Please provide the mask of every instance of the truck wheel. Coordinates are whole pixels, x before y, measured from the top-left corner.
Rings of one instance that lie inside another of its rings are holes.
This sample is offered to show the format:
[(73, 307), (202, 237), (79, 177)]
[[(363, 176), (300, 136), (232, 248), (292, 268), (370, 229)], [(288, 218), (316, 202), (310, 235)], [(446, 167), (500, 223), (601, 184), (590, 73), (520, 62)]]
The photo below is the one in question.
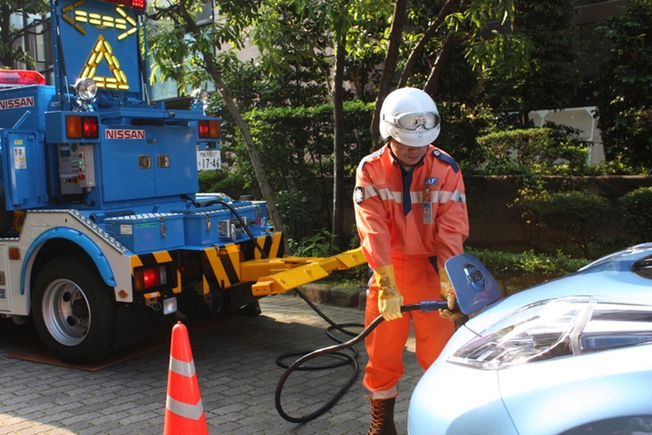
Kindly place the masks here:
[(187, 295), (179, 301), (180, 304), (179, 309), (183, 314), (191, 318), (206, 319), (216, 319), (222, 316), (228, 312), (228, 296), (224, 290), (218, 288), (213, 290), (208, 301), (207, 302), (203, 296), (193, 295)]
[(44, 345), (55, 355), (64, 361), (74, 363), (85, 363), (100, 359), (113, 350), (115, 330), (115, 305), (110, 289), (97, 274), (93, 267), (75, 257), (63, 257), (54, 260), (45, 266), (36, 278), (32, 296), (32, 312), (35, 326)]
[(253, 302), (246, 305), (240, 309), (241, 313), (248, 317), (259, 317), (262, 312), (260, 305), (258, 301)]

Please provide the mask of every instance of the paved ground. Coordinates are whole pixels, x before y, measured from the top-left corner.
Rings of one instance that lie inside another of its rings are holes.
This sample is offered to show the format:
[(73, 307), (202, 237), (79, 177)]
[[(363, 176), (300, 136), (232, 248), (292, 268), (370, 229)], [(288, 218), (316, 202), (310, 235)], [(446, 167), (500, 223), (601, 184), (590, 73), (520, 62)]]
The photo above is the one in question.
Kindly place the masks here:
[[(364, 398), (360, 375), (354, 385), (330, 411), (310, 422), (299, 424), (285, 421), (276, 410), (274, 396), (277, 384), (284, 371), (276, 363), (277, 356), (288, 352), (312, 350), (335, 344), (325, 333), (326, 324), (301, 298), (285, 295), (261, 299), (262, 315), (256, 318), (236, 317), (218, 327), (202, 330), (189, 328), (191, 346), (210, 434), (365, 434), (370, 421), (369, 404)], [(18, 329), (12, 325), (1, 325), (0, 330), (0, 434), (161, 434), (163, 429), (169, 358), (169, 343), (138, 357), (93, 372), (7, 358), (7, 354), (37, 340), (29, 327)], [(313, 412), (335, 394), (352, 372), (351, 365), (337, 369), (293, 373), (283, 390), (283, 408), (290, 416), (299, 417)], [(396, 417), (399, 433), (406, 433), (406, 417), (409, 395), (422, 372), (417, 365), (411, 340), (405, 353), (406, 373), (401, 384), (402, 392), (397, 402)], [(321, 310), (336, 322), (362, 322), (363, 312), (358, 309), (318, 304)], [(362, 369), (367, 360), (363, 344), (359, 344), (358, 360)]]

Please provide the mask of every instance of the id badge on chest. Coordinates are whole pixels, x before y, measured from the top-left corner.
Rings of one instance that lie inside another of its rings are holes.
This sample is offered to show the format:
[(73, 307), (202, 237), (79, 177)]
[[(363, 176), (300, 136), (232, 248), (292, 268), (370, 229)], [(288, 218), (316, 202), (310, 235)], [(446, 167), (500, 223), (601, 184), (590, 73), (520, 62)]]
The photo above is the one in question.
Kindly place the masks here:
[(432, 224), (433, 220), (432, 213), (432, 206), (430, 194), (430, 190), (426, 189), (423, 194), (422, 206), (423, 224)]

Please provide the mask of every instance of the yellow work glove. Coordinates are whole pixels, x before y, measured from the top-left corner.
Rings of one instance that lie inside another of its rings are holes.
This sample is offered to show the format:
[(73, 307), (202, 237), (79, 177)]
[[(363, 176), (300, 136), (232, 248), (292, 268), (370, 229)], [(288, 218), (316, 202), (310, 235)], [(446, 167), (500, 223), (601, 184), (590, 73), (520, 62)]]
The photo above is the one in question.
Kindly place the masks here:
[(378, 307), (381, 314), (386, 321), (402, 318), (401, 307), (403, 303), (403, 298), (396, 285), (393, 265), (388, 265), (379, 267), (374, 271), (374, 275), (379, 287), (378, 302)]
[(444, 267), (439, 269), (440, 281), (440, 294), (442, 298), (447, 301), (447, 309), (442, 308), (438, 310), (441, 317), (450, 321), (453, 322), (460, 318), (463, 315), (459, 312), (453, 312), (456, 300), (456, 296), (448, 275)]

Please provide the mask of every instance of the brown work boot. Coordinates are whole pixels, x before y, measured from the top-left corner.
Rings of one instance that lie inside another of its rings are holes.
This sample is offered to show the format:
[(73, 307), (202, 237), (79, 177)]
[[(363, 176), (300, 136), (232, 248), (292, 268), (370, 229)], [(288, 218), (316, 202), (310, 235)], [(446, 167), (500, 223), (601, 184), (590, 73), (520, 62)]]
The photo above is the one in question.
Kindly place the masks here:
[(367, 398), (371, 403), (372, 422), (369, 429), (368, 435), (395, 435), (397, 434), (394, 422), (394, 412), (395, 398), (387, 399), (375, 399)]

